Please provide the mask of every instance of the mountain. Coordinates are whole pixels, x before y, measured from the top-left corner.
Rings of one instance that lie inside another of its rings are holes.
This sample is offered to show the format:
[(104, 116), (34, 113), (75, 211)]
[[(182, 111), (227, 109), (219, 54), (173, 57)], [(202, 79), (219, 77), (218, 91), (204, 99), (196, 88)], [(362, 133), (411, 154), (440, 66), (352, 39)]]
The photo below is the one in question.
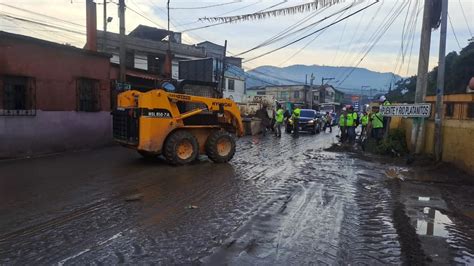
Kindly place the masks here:
[[(324, 81), (344, 91), (360, 91), (362, 86), (370, 86), (370, 88), (382, 91), (387, 91), (391, 83), (401, 80), (401, 77), (390, 72), (384, 73), (373, 71), (363, 68), (340, 67), (312, 65), (292, 65), (287, 67), (265, 66), (261, 66), (247, 72), (247, 87), (270, 85), (287, 85), (292, 84), (305, 83), (305, 76), (308, 75), (308, 85), (310, 78), (312, 72), (315, 78), (313, 84), (321, 84), (321, 78), (335, 78), (334, 80)], [(339, 84), (346, 75), (352, 71), (352, 73), (345, 81)]]

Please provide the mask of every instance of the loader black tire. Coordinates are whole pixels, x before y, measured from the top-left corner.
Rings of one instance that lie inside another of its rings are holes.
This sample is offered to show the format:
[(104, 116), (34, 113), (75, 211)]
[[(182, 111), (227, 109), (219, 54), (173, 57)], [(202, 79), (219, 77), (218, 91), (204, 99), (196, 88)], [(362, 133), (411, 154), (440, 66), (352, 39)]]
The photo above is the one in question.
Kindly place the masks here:
[(215, 163), (224, 163), (230, 161), (233, 157), (235, 153), (236, 149), (236, 144), (234, 138), (228, 132), (224, 131), (215, 131), (211, 133), (207, 139), (205, 147), (207, 156)]
[(189, 132), (182, 130), (178, 130), (180, 131), (173, 132), (167, 139), (164, 146), (164, 150), (163, 154), (167, 161), (172, 164), (177, 165), (182, 165), (187, 164), (193, 161), (197, 158), (199, 151), (199, 147), (198, 142), (195, 136)]

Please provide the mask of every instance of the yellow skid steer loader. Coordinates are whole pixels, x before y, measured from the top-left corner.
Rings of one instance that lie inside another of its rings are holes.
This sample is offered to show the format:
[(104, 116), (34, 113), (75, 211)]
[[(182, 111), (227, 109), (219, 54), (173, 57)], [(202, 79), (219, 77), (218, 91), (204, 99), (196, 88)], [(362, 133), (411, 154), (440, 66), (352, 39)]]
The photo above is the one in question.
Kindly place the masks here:
[(187, 164), (195, 160), (200, 153), (205, 154), (214, 162), (221, 163), (231, 160), (234, 155), (236, 148), (234, 136), (242, 136), (244, 131), (239, 109), (237, 105), (231, 99), (211, 98), (169, 92), (162, 89), (154, 89), (146, 92), (131, 90), (120, 93), (117, 98), (117, 108), (113, 112), (113, 135), (115, 141), (125, 146), (136, 150), (145, 157), (155, 157), (162, 154), (169, 163), (179, 165)]

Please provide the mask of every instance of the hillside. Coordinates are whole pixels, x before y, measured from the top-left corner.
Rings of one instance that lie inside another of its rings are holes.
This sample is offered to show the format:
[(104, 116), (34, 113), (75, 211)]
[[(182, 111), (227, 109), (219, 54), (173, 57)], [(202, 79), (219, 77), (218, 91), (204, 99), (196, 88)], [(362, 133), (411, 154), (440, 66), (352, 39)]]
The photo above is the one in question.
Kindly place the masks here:
[[(474, 41), (462, 49), (459, 54), (454, 51), (446, 55), (446, 63), (444, 91), (445, 94), (465, 93), (468, 82), (474, 75), (474, 53)], [(417, 76), (412, 76), (396, 83), (395, 88), (387, 96), (391, 101), (400, 102), (414, 102)], [(437, 66), (428, 73), (428, 82), (427, 95), (435, 95), (437, 83)]]
[(355, 68), (351, 75), (340, 85), (338, 81), (343, 80), (346, 75), (350, 72), (352, 68), (348, 67), (320, 66), (318, 65), (293, 65), (285, 67), (267, 66), (262, 66), (248, 72), (247, 83), (247, 87), (259, 86), (275, 84), (276, 85), (285, 85), (305, 82), (305, 76), (308, 75), (308, 84), (312, 72), (315, 78), (313, 84), (321, 84), (321, 78), (335, 78), (335, 80), (328, 82), (334, 85), (338, 83), (338, 88), (354, 89), (358, 90), (363, 86), (369, 86), (374, 89), (388, 91), (391, 82), (395, 82), (401, 79), (401, 77), (392, 73), (384, 73), (372, 71), (364, 68)]

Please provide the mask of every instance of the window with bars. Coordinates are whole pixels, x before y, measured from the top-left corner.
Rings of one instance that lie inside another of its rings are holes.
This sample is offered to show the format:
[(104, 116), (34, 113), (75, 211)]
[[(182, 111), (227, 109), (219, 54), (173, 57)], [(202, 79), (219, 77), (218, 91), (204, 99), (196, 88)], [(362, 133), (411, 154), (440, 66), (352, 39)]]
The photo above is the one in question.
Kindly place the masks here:
[(100, 111), (100, 97), (99, 82), (98, 80), (83, 78), (79, 78), (77, 81), (77, 110), (84, 112), (95, 112)]
[(0, 77), (0, 115), (12, 116), (19, 115), (36, 115), (35, 88), (35, 79), (30, 77), (20, 76), (15, 76), (8, 75)]

